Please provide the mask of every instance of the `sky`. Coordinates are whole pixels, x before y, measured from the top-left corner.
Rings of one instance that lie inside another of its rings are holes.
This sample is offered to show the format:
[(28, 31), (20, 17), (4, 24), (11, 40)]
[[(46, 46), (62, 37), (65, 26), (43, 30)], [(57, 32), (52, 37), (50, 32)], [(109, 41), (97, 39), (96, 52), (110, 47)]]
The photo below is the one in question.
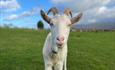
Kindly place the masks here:
[(3, 26), (5, 24), (11, 24), (16, 27), (23, 28), (37, 28), (36, 25), (39, 20), (42, 20), (44, 22), (45, 28), (49, 28), (49, 25), (44, 21), (43, 20), (40, 15), (40, 11), (41, 9), (45, 11), (47, 13), (48, 10), (52, 7), (57, 7), (57, 9), (61, 12), (59, 13), (63, 13), (64, 9), (66, 8), (70, 8), (73, 14), (73, 16), (77, 15), (78, 13), (83, 12), (83, 15), (81, 21), (77, 24), (82, 24), (97, 23), (101, 23), (105, 22), (109, 23), (113, 23), (114, 27), (115, 25), (115, 0), (0, 0), (0, 26)]

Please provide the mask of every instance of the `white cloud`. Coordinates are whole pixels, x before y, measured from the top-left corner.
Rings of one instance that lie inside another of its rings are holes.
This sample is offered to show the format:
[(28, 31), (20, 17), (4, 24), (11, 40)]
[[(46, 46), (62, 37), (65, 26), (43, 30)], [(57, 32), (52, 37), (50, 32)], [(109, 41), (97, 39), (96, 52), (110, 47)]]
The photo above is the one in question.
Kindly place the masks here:
[(106, 10), (107, 12), (107, 8), (104, 6), (103, 6), (99, 8), (98, 13), (101, 14), (105, 13)]
[(103, 18), (106, 17), (106, 18), (110, 18), (114, 17), (115, 19), (115, 7), (111, 8), (104, 7), (100, 7), (98, 11), (98, 15), (96, 16), (99, 16)]
[[(68, 7), (72, 9), (72, 13), (73, 11), (74, 13), (80, 11), (81, 12), (82, 11), (83, 12), (83, 16), (81, 22), (82, 23), (90, 23), (88, 22), (92, 23), (96, 22), (101, 19), (114, 18), (115, 18), (115, 7), (114, 3), (115, 5), (115, 0), (72, 0), (70, 1), (66, 0), (62, 1), (58, 0), (51, 0), (52, 2), (53, 3), (57, 5), (58, 8), (58, 4), (60, 8), (60, 5), (67, 5), (64, 7)], [(112, 3), (113, 7), (109, 6), (111, 7), (107, 7), (107, 5), (111, 5)], [(107, 21), (106, 19), (105, 21)]]
[(38, 14), (38, 13), (40, 9), (39, 7), (35, 7), (31, 9), (32, 10), (22, 12), (21, 14), (14, 14), (7, 16), (6, 16), (4, 20), (11, 21), (9, 20), (22, 19), (25, 17), (31, 16), (37, 14)]
[(96, 21), (96, 19), (91, 19), (87, 21), (90, 23), (95, 23)]
[(62, 3), (62, 5), (65, 4), (68, 6), (66, 7), (69, 7), (73, 9), (74, 11), (78, 10), (76, 11), (80, 10), (84, 11), (85, 10), (97, 7), (104, 5), (105, 5), (111, 2), (111, 0), (51, 0), (52, 2), (53, 3), (59, 5), (61, 5), (60, 3)]
[(10, 11), (14, 11), (20, 8), (20, 4), (15, 0), (0, 0), (0, 10), (7, 12), (8, 11), (9, 12)]
[(9, 20), (17, 19), (18, 17), (19, 16), (15, 14), (11, 14), (13, 15), (8, 16), (4, 19)]
[(103, 4), (107, 4), (112, 0), (100, 0), (100, 2), (102, 2)]
[(52, 2), (56, 4), (59, 3), (67, 3), (73, 1), (71, 0), (51, 0)]

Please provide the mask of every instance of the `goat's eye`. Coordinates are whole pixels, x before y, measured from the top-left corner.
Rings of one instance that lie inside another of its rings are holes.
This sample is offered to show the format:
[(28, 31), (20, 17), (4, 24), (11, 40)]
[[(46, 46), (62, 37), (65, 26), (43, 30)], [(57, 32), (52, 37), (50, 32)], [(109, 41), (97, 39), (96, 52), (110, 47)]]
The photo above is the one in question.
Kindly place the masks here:
[(71, 24), (68, 24), (68, 26), (71, 26)]
[(50, 23), (51, 26), (53, 26), (53, 23)]

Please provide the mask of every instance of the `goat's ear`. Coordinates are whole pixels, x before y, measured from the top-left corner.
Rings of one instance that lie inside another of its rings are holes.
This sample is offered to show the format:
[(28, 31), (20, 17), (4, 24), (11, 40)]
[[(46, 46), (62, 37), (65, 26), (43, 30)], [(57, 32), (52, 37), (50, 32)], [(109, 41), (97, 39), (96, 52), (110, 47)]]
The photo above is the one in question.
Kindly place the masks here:
[(71, 19), (71, 23), (73, 24), (79, 21), (81, 18), (83, 14), (81, 13)]
[(41, 16), (46, 22), (50, 24), (51, 18), (46, 15), (42, 9), (40, 12)]

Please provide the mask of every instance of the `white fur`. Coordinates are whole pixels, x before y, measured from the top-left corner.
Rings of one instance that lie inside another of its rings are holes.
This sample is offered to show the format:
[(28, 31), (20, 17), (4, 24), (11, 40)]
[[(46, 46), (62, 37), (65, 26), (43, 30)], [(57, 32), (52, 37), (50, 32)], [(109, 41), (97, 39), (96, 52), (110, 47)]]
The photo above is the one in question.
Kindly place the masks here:
[[(53, 26), (51, 26), (51, 31), (48, 35), (45, 41), (45, 43), (43, 49), (43, 56), (45, 64), (45, 70), (53, 70), (52, 67), (54, 67), (54, 70), (63, 70), (63, 66), (64, 68), (64, 70), (67, 70), (66, 66), (67, 54), (67, 43), (70, 30), (70, 25), (71, 23), (69, 17), (68, 17), (65, 15), (56, 15), (55, 17), (54, 15), (54, 19), (53, 17), (51, 23), (53, 23)], [(59, 46), (55, 43), (58, 41), (55, 39), (59, 36), (63, 36), (64, 38), (64, 43), (61, 47), (60, 49)], [(58, 54), (53, 53), (52, 51), (58, 52), (56, 53)]]

